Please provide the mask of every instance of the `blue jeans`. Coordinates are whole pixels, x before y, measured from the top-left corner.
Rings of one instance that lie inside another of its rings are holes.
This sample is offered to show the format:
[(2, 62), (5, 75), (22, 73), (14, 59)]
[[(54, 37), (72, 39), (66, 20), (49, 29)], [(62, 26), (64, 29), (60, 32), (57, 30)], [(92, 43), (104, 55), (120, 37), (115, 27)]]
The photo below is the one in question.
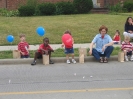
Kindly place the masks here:
[(113, 46), (109, 46), (105, 49), (104, 54), (102, 54), (95, 49), (93, 47), (92, 51), (92, 55), (98, 60), (101, 58), (99, 57), (105, 57), (109, 58), (114, 48)]

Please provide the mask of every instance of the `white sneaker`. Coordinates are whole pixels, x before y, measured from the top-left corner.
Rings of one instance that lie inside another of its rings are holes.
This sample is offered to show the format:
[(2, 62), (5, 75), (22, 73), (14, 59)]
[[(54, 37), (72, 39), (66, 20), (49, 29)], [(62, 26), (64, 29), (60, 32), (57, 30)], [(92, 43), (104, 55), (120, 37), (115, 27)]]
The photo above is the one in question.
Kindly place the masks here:
[(66, 60), (68, 61), (65, 63), (70, 64), (71, 63), (70, 60)]
[(125, 60), (128, 61), (129, 61), (128, 58), (128, 56), (125, 56)]
[(72, 59), (72, 61), (75, 65), (76, 63), (75, 59)]
[(130, 59), (132, 62), (133, 60), (133, 54)]

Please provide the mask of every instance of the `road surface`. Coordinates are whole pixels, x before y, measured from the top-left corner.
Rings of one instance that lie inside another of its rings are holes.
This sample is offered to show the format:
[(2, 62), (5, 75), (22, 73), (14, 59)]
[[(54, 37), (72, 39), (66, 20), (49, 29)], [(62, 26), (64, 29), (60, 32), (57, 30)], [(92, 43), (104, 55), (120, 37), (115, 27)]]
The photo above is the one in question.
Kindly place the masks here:
[(114, 62), (104, 63), (90, 62), (82, 64), (76, 63), (78, 64), (72, 64), (60, 63), (52, 65), (46, 65), (48, 66), (40, 65), (33, 66), (26, 64), (28, 65), (0, 65), (0, 99), (133, 99), (133, 63), (131, 62), (127, 62), (121, 63), (116, 61), (112, 61)]

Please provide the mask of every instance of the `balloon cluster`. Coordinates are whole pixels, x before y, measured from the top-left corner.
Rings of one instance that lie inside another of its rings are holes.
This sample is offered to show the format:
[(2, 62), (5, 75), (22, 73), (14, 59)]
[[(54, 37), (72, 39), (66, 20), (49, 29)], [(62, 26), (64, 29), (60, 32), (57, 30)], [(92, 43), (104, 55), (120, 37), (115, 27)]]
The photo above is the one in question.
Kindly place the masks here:
[[(40, 36), (44, 36), (45, 34), (45, 29), (42, 27), (38, 27), (36, 30), (37, 34)], [(12, 43), (14, 40), (14, 36), (12, 35), (8, 35), (6, 38), (6, 40), (10, 43)]]

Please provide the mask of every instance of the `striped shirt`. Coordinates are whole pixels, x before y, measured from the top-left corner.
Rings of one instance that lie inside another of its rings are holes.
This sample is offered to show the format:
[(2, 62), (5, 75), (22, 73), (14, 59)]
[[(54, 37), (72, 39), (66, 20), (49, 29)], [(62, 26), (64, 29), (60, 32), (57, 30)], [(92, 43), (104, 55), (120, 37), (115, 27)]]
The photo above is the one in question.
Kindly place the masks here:
[[(29, 55), (28, 48), (29, 50), (29, 44), (26, 42), (20, 42), (18, 45), (18, 50), (24, 53), (24, 55)], [(22, 53), (21, 54), (22, 56)]]
[(121, 47), (122, 50), (126, 49), (124, 48), (133, 49), (133, 47), (132, 43), (128, 42), (127, 44), (125, 41), (123, 41)]

